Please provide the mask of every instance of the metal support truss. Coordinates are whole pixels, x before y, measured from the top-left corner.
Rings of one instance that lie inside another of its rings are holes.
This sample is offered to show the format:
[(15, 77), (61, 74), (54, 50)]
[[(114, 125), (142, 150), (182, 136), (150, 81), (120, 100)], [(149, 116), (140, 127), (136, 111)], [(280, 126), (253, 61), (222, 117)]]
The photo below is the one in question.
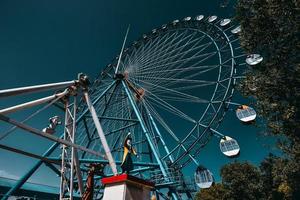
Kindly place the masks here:
[[(80, 163), (78, 159), (77, 150), (79, 149), (85, 153), (89, 153), (100, 157), (104, 156), (98, 152), (94, 151), (82, 146), (75, 144), (75, 141), (70, 139), (66, 140), (62, 139), (66, 136), (69, 138), (74, 138), (75, 128), (76, 124), (78, 124), (89, 111), (87, 107), (78, 118), (75, 117), (76, 109), (76, 102), (74, 102), (73, 107), (73, 115), (70, 108), (66, 105), (66, 111), (67, 109), (66, 115), (70, 116), (70, 121), (70, 123), (66, 123), (66, 128), (69, 130), (63, 134), (59, 137), (56, 137), (52, 135), (46, 134), (40, 130), (36, 129), (12, 119), (0, 113), (0, 120), (4, 121), (33, 134), (46, 138), (55, 142), (42, 156), (35, 155), (25, 152), (17, 150), (13, 148), (3, 147), (5, 149), (19, 153), (36, 158), (40, 159), (34, 166), (17, 181), (15, 185), (10, 188), (8, 192), (0, 199), (2, 200), (6, 200), (22, 186), (35, 172), (43, 163), (49, 161), (46, 157), (49, 157), (55, 150), (61, 144), (71, 152), (71, 155), (67, 161), (72, 164), (66, 167), (72, 166), (73, 170), (77, 176), (75, 181), (73, 176), (73, 183), (77, 183), (81, 194), (83, 191), (83, 187), (82, 180), (80, 172)], [(0, 98), (11, 96), (15, 96), (24, 94), (33, 93), (52, 90), (57, 89), (61, 89), (72, 86), (78, 86), (80, 83), (79, 79), (74, 81), (71, 81), (33, 86), (12, 89), (2, 90), (0, 92)], [(13, 112), (25, 108), (37, 105), (45, 102), (54, 98), (54, 96), (50, 96), (46, 99), (42, 99), (35, 101), (26, 103), (20, 107), (16, 106), (8, 109)], [(99, 101), (106, 93), (110, 89), (114, 86), (116, 82), (115, 81), (107, 87), (92, 103), (93, 105)], [(55, 95), (57, 97), (64, 96), (66, 91)], [(70, 180), (64, 179), (64, 180), (68, 181), (64, 183), (70, 184)], [(62, 158), (64, 155), (62, 153)], [(67, 120), (69, 117), (66, 117)], [(63, 159), (65, 163), (65, 159)]]
[[(60, 199), (68, 199), (73, 200), (74, 182), (74, 178), (75, 180), (74, 174), (76, 174), (78, 185), (79, 190), (82, 195), (83, 193), (83, 186), (82, 177), (78, 160), (77, 152), (75, 148), (63, 144), (62, 147), (61, 172), (60, 195)], [(65, 103), (65, 119), (64, 136), (64, 140), (68, 141), (74, 144), (75, 142), (75, 132), (76, 118), (77, 102), (77, 98), (75, 95), (73, 98), (74, 100), (72, 106), (69, 105), (69, 100), (67, 99)]]

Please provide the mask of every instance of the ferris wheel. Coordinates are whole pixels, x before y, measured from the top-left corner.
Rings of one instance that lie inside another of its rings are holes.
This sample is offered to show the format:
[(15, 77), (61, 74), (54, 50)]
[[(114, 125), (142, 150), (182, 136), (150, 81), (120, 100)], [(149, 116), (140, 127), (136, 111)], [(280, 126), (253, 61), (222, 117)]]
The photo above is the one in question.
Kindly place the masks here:
[[(199, 166), (197, 158), (198, 153), (209, 141), (212, 136), (220, 137), (220, 149), (225, 156), (233, 157), (239, 154), (240, 149), (236, 140), (217, 131), (218, 127), (223, 119), (230, 104), (238, 107), (236, 111), (237, 117), (244, 122), (254, 121), (256, 115), (255, 111), (250, 107), (231, 102), (236, 79), (240, 78), (237, 72), (237, 68), (245, 64), (245, 60), (256, 59), (249, 64), (255, 65), (262, 61), (262, 57), (257, 54), (246, 56), (240, 48), (237, 36), (242, 28), (233, 24), (230, 19), (219, 19), (215, 15), (205, 18), (202, 14), (194, 18), (186, 17), (181, 21), (175, 20), (143, 35), (126, 48), (122, 48), (121, 52), (102, 72), (92, 87), (93, 97), (99, 101), (96, 105), (98, 113), (103, 113), (101, 121), (115, 159), (121, 160), (122, 143), (128, 132), (132, 133), (134, 142), (140, 156), (136, 159), (137, 163), (158, 163), (158, 170), (148, 169), (141, 167), (136, 169), (136, 174), (154, 180), (159, 184), (172, 188), (171, 182), (177, 182), (181, 174), (177, 171), (192, 162)], [(83, 127), (83, 131), (78, 140), (83, 142), (89, 142)], [(102, 97), (98, 96), (106, 90), (106, 95)], [(102, 148), (96, 144), (94, 148)], [(198, 170), (196, 174), (203, 172)]]
[[(111, 168), (105, 168), (105, 175), (115, 174), (119, 172), (123, 153), (123, 142), (129, 132), (132, 137), (133, 145), (137, 150), (137, 156), (133, 161), (135, 167), (130, 174), (154, 181), (158, 194), (164, 196), (164, 190), (168, 190), (173, 199), (180, 199), (181, 193), (190, 198), (193, 191), (183, 177), (182, 169), (193, 162), (197, 167), (195, 174), (195, 182), (201, 188), (206, 188), (211, 186), (213, 182), (213, 176), (211, 172), (201, 165), (201, 161), (196, 157), (214, 135), (220, 139), (219, 149), (225, 156), (230, 157), (239, 156), (240, 148), (236, 140), (220, 132), (218, 128), (230, 106), (234, 106), (237, 118), (245, 124), (254, 121), (256, 117), (255, 109), (232, 101), (237, 79), (241, 78), (242, 66), (259, 64), (263, 59), (259, 54), (245, 55), (239, 44), (238, 35), (242, 28), (236, 25), (229, 19), (220, 19), (215, 15), (206, 17), (201, 15), (194, 17), (188, 17), (165, 24), (143, 35), (126, 48), (126, 38), (124, 41), (121, 53), (106, 66), (89, 88), (83, 91), (84, 98), (77, 102), (78, 97), (74, 97), (74, 104), (68, 104), (64, 124), (74, 124), (73, 128), (67, 131), (72, 133), (57, 142), (69, 139), (73, 145), (71, 149), (63, 148), (61, 157), (56, 160), (52, 158), (52, 161), (62, 161), (61, 190), (62, 195), (76, 189), (75, 185), (82, 188), (82, 180), (87, 176), (84, 171), (74, 178), (72, 168), (67, 177), (68, 167), (67, 163), (72, 161), (67, 156), (75, 157), (75, 168), (77, 172), (85, 168), (87, 163), (97, 163), (110, 164)], [(50, 125), (42, 131), (53, 135), (55, 127), (61, 123), (56, 116), (51, 118)], [(114, 163), (98, 157), (103, 155), (97, 152), (107, 153), (103, 140), (99, 132), (104, 134), (110, 154), (104, 158), (113, 157)], [(101, 183), (97, 182), (99, 190), (94, 193), (95, 199), (101, 198)], [(62, 86), (67, 86), (72, 84), (68, 82)], [(69, 179), (73, 181), (71, 188)], [(66, 147), (71, 144), (65, 142)], [(79, 150), (75, 152), (73, 148)]]

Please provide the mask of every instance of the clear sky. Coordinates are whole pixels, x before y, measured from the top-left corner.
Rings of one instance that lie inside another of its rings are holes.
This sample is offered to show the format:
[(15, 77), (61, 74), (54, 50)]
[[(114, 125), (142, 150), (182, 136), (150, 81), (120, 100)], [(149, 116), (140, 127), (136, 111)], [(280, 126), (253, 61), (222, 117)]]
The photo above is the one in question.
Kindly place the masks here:
[[(195, 16), (200, 14), (209, 15), (215, 14), (222, 17), (234, 17), (233, 0), (227, 8), (220, 8), (221, 1), (217, 0), (150, 0), (146, 1), (134, 0), (123, 1), (119, 0), (102, 1), (98, 0), (84, 1), (73, 0), (69, 1), (26, 1), (0, 0), (0, 89), (62, 81), (73, 80), (79, 72), (83, 72), (94, 78), (99, 74), (102, 68), (106, 65), (119, 53), (127, 26), (131, 23), (131, 28), (128, 41), (133, 41), (143, 33), (147, 32), (165, 23), (188, 16)], [(219, 130), (226, 135), (230, 135), (238, 141), (241, 148), (240, 157), (235, 159), (242, 161), (246, 160), (257, 165), (271, 150), (263, 145), (271, 143), (264, 138), (258, 136), (260, 129), (254, 126), (247, 126), (242, 124), (236, 119), (234, 111), (229, 111)], [(0, 149), (0, 176), (18, 177), (26, 172), (36, 160), (19, 156)], [(217, 138), (213, 138), (209, 144), (198, 155), (199, 162), (210, 169), (215, 176), (217, 181), (220, 181), (219, 170), (222, 165), (234, 161), (225, 157), (219, 150), (219, 142)], [(48, 147), (50, 143), (44, 139), (38, 139), (22, 131), (16, 131), (0, 142), (0, 143), (20, 148), (35, 153), (42, 154)], [(51, 184), (57, 184), (57, 178), (48, 170), (43, 167), (32, 179), (33, 181)], [(27, 98), (0, 99), (0, 109), (23, 101)], [(41, 119), (32, 120), (29, 124), (42, 128), (47, 122), (45, 113)], [(195, 166), (189, 166), (185, 171), (185, 176), (192, 176)], [(240, 103), (249, 102), (238, 95), (233, 100)], [(8, 127), (4, 122), (0, 122), (0, 137), (4, 130)], [(24, 118), (24, 114), (13, 115), (16, 119)]]

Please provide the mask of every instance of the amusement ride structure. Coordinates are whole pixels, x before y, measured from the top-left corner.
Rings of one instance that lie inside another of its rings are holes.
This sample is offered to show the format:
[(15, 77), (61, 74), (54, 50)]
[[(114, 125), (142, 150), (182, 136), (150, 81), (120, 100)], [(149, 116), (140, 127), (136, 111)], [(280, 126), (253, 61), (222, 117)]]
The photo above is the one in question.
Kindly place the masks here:
[[(202, 165), (197, 156), (213, 136), (220, 138), (220, 150), (226, 157), (233, 157), (239, 154), (240, 148), (236, 140), (219, 132), (218, 128), (230, 107), (235, 109), (237, 118), (244, 123), (248, 123), (256, 119), (256, 114), (253, 108), (232, 101), (236, 83), (238, 79), (243, 78), (242, 73), (246, 66), (255, 65), (261, 62), (263, 58), (259, 54), (245, 55), (239, 44), (238, 36), (241, 30), (240, 26), (236, 25), (229, 19), (220, 19), (216, 16), (205, 17), (200, 15), (193, 18), (189, 17), (166, 24), (145, 34), (126, 48), (127, 31), (121, 52), (111, 63), (104, 68), (99, 76), (91, 83), (86, 75), (80, 73), (77, 80), (71, 81), (4, 90), (0, 91), (1, 101), (6, 97), (48, 91), (55, 91), (50, 96), (0, 110), (0, 119), (14, 126), (1, 135), (1, 139), (18, 128), (25, 130), (37, 136), (47, 138), (55, 143), (41, 156), (3, 145), (0, 148), (36, 158), (40, 160), (5, 194), (2, 200), (6, 199), (20, 188), (33, 174), (44, 163), (60, 177), (60, 199), (71, 199), (84, 196), (86, 189), (87, 180), (91, 181), (90, 172), (90, 164), (102, 164), (103, 172), (94, 175), (93, 189), (93, 199), (101, 199), (103, 195), (103, 186), (99, 180), (105, 176), (114, 176), (121, 173), (120, 166), (122, 159), (124, 138), (131, 132), (132, 144), (137, 151), (137, 157), (133, 159), (134, 168), (129, 174), (154, 183), (155, 187), (154, 192), (163, 199), (191, 199), (195, 190), (194, 185), (185, 180), (182, 169), (192, 162), (197, 166), (193, 182), (200, 188), (209, 188), (214, 182), (212, 173)], [(28, 125), (26, 121), (36, 116), (41, 112), (53, 105), (59, 105), (64, 111), (64, 115), (50, 116), (49, 122), (42, 131)], [(23, 109), (27, 109), (39, 105), (45, 105), (21, 122), (12, 119), (9, 114)], [(56, 131), (57, 126), (64, 126), (64, 133), (60, 135)], [(61, 154), (57, 157), (52, 156), (53, 152), (61, 147)]]

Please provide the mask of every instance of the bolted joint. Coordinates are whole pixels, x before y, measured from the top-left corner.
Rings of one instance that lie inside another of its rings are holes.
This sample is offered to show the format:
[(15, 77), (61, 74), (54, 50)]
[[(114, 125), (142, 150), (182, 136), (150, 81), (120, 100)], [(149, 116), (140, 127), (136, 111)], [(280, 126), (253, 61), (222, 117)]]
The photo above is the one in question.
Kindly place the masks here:
[(89, 85), (91, 84), (89, 78), (86, 74), (80, 73), (79, 72), (78, 77), (77, 84), (83, 88), (85, 90), (87, 90)]
[(120, 73), (116, 73), (114, 76), (114, 79), (117, 80), (121, 80), (125, 78), (124, 74)]

